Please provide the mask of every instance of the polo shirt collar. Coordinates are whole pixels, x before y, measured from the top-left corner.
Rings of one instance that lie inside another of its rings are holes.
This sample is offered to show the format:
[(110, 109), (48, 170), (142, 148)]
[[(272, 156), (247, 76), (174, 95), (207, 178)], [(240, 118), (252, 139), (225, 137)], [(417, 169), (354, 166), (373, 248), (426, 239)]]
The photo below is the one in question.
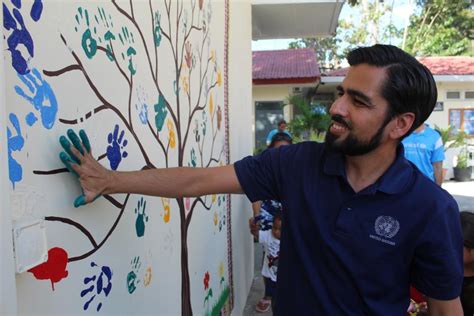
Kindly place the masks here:
[[(364, 192), (369, 194), (379, 191), (389, 194), (395, 194), (400, 193), (404, 190), (411, 180), (413, 168), (409, 162), (404, 157), (404, 149), (402, 144), (399, 144), (396, 151), (396, 157), (393, 163), (385, 172), (374, 184), (363, 190)], [(331, 151), (326, 151), (323, 170), (327, 175), (340, 176), (347, 180), (345, 166), (345, 159), (342, 154)]]

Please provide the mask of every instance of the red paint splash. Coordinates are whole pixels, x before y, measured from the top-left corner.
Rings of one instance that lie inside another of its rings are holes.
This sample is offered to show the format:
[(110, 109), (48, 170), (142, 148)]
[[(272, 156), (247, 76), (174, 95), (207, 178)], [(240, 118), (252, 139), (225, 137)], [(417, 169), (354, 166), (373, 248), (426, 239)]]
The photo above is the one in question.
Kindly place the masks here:
[(54, 290), (54, 283), (58, 283), (62, 279), (68, 277), (68, 271), (66, 270), (68, 259), (67, 253), (64, 249), (58, 247), (52, 248), (48, 251), (48, 260), (45, 262), (27, 271), (33, 273), (34, 277), (39, 280), (45, 280), (49, 279), (51, 282), (53, 292)]

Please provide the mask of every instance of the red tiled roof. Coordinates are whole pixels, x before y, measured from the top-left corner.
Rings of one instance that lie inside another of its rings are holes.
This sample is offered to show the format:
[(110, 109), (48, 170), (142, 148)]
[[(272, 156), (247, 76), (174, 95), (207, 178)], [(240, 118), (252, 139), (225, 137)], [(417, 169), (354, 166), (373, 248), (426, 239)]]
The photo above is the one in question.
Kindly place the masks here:
[[(431, 71), (433, 75), (474, 75), (474, 57), (456, 56), (448, 56), (444, 57), (421, 57), (417, 58), (420, 62), (426, 66)], [(327, 73), (323, 74), (323, 76), (345, 76), (349, 68), (348, 67), (331, 71)]]
[(301, 82), (306, 80), (313, 81), (320, 77), (320, 73), (314, 50), (308, 48), (304, 49), (292, 49), (284, 50), (262, 51), (253, 51), (253, 67), (252, 71), (254, 83), (261, 83), (282, 80), (286, 80), (289, 82)]

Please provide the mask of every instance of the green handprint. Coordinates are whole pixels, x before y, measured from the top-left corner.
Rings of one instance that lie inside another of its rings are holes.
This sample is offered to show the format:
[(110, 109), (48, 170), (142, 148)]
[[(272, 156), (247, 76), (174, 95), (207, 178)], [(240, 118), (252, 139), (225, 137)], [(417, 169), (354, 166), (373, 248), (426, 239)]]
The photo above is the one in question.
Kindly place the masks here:
[(155, 125), (159, 133), (160, 131), (161, 133), (167, 114), (166, 105), (164, 97), (160, 94), (158, 99), (158, 103), (154, 105), (155, 115)]
[(154, 42), (156, 47), (159, 47), (162, 38), (161, 31), (160, 22), (161, 18), (161, 14), (157, 11), (156, 10), (155, 15), (154, 36)]
[(138, 277), (139, 270), (141, 266), (140, 258), (141, 257), (137, 256), (131, 261), (131, 265), (132, 269), (127, 275), (127, 286), (129, 294), (131, 294), (135, 291), (137, 286), (140, 281)]
[[(71, 142), (79, 152), (84, 153), (83, 148), (89, 153), (91, 149), (90, 142), (87, 135), (84, 130), (80, 130), (78, 138), (77, 134), (70, 128), (67, 132), (68, 138), (61, 136), (59, 140), (61, 145), (66, 152), (61, 152), (59, 156), (61, 160), (68, 170), (78, 178), (78, 175), (71, 166), (71, 164), (79, 164), (79, 159), (72, 153), (71, 148)], [(78, 207), (86, 204), (85, 197), (84, 193), (83, 193), (75, 199), (74, 203), (74, 207)], [(101, 195), (98, 195), (94, 200), (98, 198)]]
[[(114, 57), (112, 52), (111, 41), (115, 39), (114, 34), (110, 30), (113, 26), (111, 15), (107, 16), (105, 10), (102, 8), (98, 8), (98, 14), (93, 15), (96, 25), (92, 26), (88, 10), (81, 7), (79, 7), (78, 12), (75, 16), (77, 25), (74, 30), (78, 33), (78, 28), (83, 22), (85, 20), (86, 29), (83, 34), (81, 44), (86, 55), (90, 60), (96, 55), (98, 46), (97, 42), (102, 43), (104, 40), (106, 43), (106, 55), (110, 61), (114, 61)], [(98, 35), (97, 26), (107, 29), (102, 36)]]
[[(136, 55), (136, 51), (132, 45), (135, 43), (134, 40), (133, 33), (129, 31), (127, 27), (122, 27), (122, 32), (118, 34), (120, 40), (123, 45), (127, 45), (127, 42), (130, 46), (127, 48), (126, 52), (126, 56), (127, 54), (129, 65), (128, 63), (128, 68), (130, 71), (131, 75), (135, 75), (136, 71), (135, 67), (133, 66), (132, 55)], [(124, 54), (122, 52), (122, 57), (124, 60), (126, 59)]]

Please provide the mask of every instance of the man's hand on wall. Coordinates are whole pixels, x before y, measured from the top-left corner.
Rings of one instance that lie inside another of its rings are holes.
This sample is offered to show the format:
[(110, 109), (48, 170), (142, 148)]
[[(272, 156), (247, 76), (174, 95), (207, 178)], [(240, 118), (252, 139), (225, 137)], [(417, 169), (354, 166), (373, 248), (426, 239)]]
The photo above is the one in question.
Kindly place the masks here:
[(80, 196), (75, 199), (74, 206), (78, 207), (87, 203), (91, 202), (103, 193), (108, 186), (111, 175), (111, 171), (105, 168), (92, 156), (90, 142), (84, 130), (80, 130), (79, 137), (77, 135), (73, 130), (69, 129), (67, 133), (68, 138), (64, 136), (59, 137), (61, 145), (65, 151), (60, 153), (60, 158), (70, 172), (76, 175), (79, 179), (83, 192)]

